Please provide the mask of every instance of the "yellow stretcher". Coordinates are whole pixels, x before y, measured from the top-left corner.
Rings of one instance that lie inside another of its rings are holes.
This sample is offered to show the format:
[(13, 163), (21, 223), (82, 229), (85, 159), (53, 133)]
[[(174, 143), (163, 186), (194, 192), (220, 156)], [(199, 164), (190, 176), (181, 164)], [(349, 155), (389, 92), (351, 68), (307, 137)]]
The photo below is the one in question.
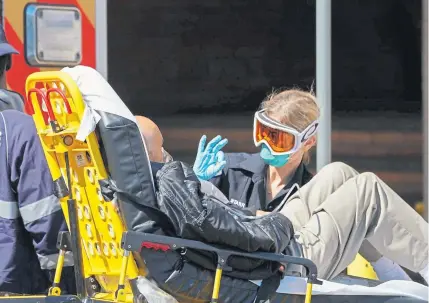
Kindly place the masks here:
[[(85, 301), (104, 302), (145, 302), (144, 297), (137, 293), (131, 284), (139, 276), (144, 276), (148, 273), (144, 264), (137, 265), (133, 252), (138, 251), (143, 247), (160, 250), (174, 250), (181, 247), (209, 250), (218, 253), (219, 261), (215, 276), (211, 302), (217, 302), (218, 298), (223, 266), (223, 256), (240, 255), (269, 260), (284, 261), (300, 264), (307, 268), (307, 292), (305, 298), (306, 303), (312, 302), (312, 283), (321, 283), (317, 278), (317, 268), (310, 260), (274, 254), (262, 253), (252, 254), (221, 250), (209, 245), (195, 241), (138, 233), (127, 230), (119, 212), (114, 203), (109, 203), (104, 199), (98, 181), (108, 179), (108, 174), (101, 155), (97, 136), (94, 131), (82, 142), (75, 139), (83, 116), (85, 105), (77, 85), (67, 73), (56, 71), (51, 72), (38, 72), (29, 76), (26, 83), (27, 101), (27, 111), (33, 116), (48, 164), (54, 181), (62, 177), (68, 186), (69, 195), (60, 200), (70, 232), (62, 232), (58, 238), (58, 247), (60, 251), (54, 282), (47, 296), (23, 297), (7, 297), (8, 300), (15, 300), (40, 303), (45, 302)], [(77, 296), (63, 296), (58, 286), (60, 281), (64, 258), (66, 251), (72, 251), (74, 256), (77, 288)], [(349, 268), (349, 273), (370, 278), (376, 278), (364, 259), (359, 259), (357, 268)]]
[[(128, 280), (134, 279), (139, 275), (145, 275), (144, 269), (138, 269), (129, 251), (124, 251), (121, 246), (121, 238), (125, 230), (124, 224), (113, 204), (105, 202), (97, 181), (107, 179), (107, 173), (101, 157), (100, 150), (95, 133), (91, 133), (83, 143), (75, 139), (85, 107), (81, 94), (76, 84), (67, 74), (60, 72), (39, 72), (29, 76), (26, 83), (26, 89), (30, 112), (33, 116), (53, 179), (64, 178), (69, 190), (69, 196), (62, 198), (60, 202), (71, 233), (62, 235), (59, 239), (60, 247), (60, 256), (55, 277), (54, 285), (50, 290), (49, 295), (60, 295), (61, 291), (57, 286), (61, 275), (62, 263), (66, 249), (71, 250), (78, 261), (75, 265), (79, 296), (83, 296), (84, 280), (96, 280), (104, 291), (93, 295), (94, 298), (110, 301), (125, 302), (133, 302), (133, 295)], [(46, 104), (47, 114), (42, 109), (42, 103)]]

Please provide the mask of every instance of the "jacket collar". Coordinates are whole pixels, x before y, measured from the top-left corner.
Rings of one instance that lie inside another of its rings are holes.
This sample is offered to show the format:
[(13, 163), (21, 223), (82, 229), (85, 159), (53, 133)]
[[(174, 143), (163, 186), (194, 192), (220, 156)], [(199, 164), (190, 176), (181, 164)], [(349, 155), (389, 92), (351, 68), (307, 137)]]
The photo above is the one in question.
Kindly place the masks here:
[(252, 181), (255, 182), (262, 180), (264, 180), (266, 172), (268, 166), (262, 159), (259, 154), (260, 153), (254, 153), (256, 154), (251, 154), (248, 158), (238, 164), (237, 167), (252, 174)]
[(238, 163), (237, 167), (244, 170), (251, 172), (254, 174), (263, 174), (267, 166), (260, 156), (259, 153), (254, 153), (256, 154), (251, 154), (250, 157), (239, 163)]

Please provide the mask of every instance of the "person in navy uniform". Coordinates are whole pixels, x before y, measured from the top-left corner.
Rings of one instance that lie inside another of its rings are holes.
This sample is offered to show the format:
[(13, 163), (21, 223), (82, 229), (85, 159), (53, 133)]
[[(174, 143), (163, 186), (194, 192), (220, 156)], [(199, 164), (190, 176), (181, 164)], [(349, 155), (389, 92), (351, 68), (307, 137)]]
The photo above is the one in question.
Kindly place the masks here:
[(260, 152), (256, 154), (240, 153), (223, 153), (222, 148), (229, 142), (218, 135), (206, 145), (206, 136), (202, 136), (193, 169), (197, 177), (203, 181), (209, 181), (219, 188), (229, 200), (232, 207), (237, 207), (251, 215), (262, 215), (266, 212), (279, 211), (288, 217), (294, 225), (297, 241), (301, 243), (303, 254), (317, 263), (322, 278), (334, 278), (353, 261), (358, 251), (372, 264), (380, 280), (402, 279), (406, 281), (410, 279), (398, 264), (422, 275), (427, 282), (428, 232), (427, 223), (385, 183), (372, 173), (361, 174), (346, 164), (338, 162), (327, 165), (314, 177), (308, 170), (309, 152), (316, 143), (316, 135), (319, 124), (319, 109), (314, 95), (310, 92), (293, 89), (273, 93), (268, 96), (254, 116), (253, 139)]
[[(53, 181), (45, 157), (32, 117), (23, 113), (23, 106), (22, 97), (18, 94), (5, 89), (5, 74), (11, 65), (11, 56), (18, 53), (6, 40), (3, 27), (0, 31), (0, 244), (0, 292), (19, 294), (45, 294), (52, 285), (59, 251), (56, 245), (58, 232), (68, 230), (58, 198), (62, 188)], [(64, 293), (76, 293), (73, 266), (73, 259), (71, 254), (66, 254), (62, 277), (61, 287)]]

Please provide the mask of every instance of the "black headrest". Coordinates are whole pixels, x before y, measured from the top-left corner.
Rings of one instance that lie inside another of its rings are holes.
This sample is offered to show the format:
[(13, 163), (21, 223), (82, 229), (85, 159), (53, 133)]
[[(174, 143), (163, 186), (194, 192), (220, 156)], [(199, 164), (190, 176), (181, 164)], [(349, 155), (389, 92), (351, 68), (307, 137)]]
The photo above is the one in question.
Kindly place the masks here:
[[(135, 122), (123, 117), (117, 115), (104, 112), (98, 112), (101, 117), (97, 127), (97, 131), (100, 136), (104, 156), (109, 174), (112, 180), (120, 190), (137, 197), (140, 200), (150, 204), (156, 207), (156, 197), (150, 162), (138, 127)], [(127, 228), (136, 231), (147, 231), (147, 226), (152, 224), (144, 214), (138, 211), (130, 201), (119, 201), (122, 214), (126, 222)]]

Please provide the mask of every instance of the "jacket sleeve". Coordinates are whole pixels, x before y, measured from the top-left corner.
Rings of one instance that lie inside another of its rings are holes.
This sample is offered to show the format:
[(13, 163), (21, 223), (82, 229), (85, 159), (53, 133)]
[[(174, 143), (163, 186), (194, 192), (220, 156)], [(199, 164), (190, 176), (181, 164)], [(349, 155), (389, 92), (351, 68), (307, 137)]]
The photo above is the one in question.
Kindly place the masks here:
[(201, 193), (199, 181), (192, 177), (191, 169), (178, 161), (165, 166), (157, 176), (159, 192), (157, 197), (159, 209), (169, 217), (175, 230), (175, 234), (184, 238), (198, 240), (238, 248), (248, 252), (264, 251), (280, 253), (285, 249), (293, 235), (293, 227), (289, 219), (279, 213), (275, 213), (252, 219), (244, 219), (240, 218), (223, 206), (211, 200), (210, 196)]
[(274, 213), (251, 220), (242, 220), (223, 207), (213, 203), (209, 200), (201, 201), (206, 210), (207, 215), (201, 226), (186, 226), (194, 232), (204, 231), (199, 235), (204, 237), (206, 241), (238, 248), (248, 252), (252, 252), (261, 251), (279, 253), (283, 252), (288, 245), (293, 234), (293, 227), (289, 219), (279, 213)]
[[(51, 176), (32, 118), (24, 114), (20, 114), (19, 121), (17, 122), (10, 121), (11, 129), (9, 136), (10, 142), (9, 150), (11, 169), (11, 180), (18, 199), (18, 205), (20, 214), (26, 230), (30, 234), (35, 251), (38, 257), (41, 268), (45, 272), (52, 282), (57, 261), (59, 251), (56, 244), (59, 231), (67, 231), (67, 227), (63, 213), (58, 198), (55, 193), (55, 184)], [(67, 279), (73, 276), (73, 259), (72, 254), (68, 252), (65, 258), (63, 273), (63, 283)], [(69, 282), (72, 284), (69, 288), (64, 286), (69, 291), (73, 289), (73, 282)]]

